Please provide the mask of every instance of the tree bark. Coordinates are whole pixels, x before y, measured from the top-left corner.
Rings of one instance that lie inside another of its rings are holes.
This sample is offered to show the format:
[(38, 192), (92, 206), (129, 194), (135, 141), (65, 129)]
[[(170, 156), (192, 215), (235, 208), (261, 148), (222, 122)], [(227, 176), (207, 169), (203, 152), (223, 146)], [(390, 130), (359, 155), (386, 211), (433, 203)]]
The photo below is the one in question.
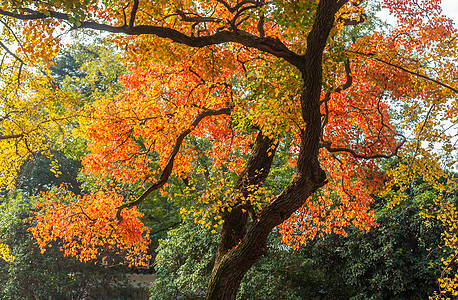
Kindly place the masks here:
[(239, 205), (234, 206), (230, 212), (226, 211), (222, 214), (223, 223), (221, 227), (218, 248), (215, 261), (215, 267), (219, 263), (223, 256), (231, 249), (237, 245), (246, 233), (246, 228), (248, 219), (248, 215), (251, 208), (249, 204), (243, 202), (241, 197), (246, 198), (253, 193), (254, 189), (262, 184), (269, 174), (273, 160), (276, 147), (275, 141), (259, 132), (253, 147), (253, 149), (245, 169), (240, 176), (234, 190), (239, 193), (233, 197), (240, 198), (235, 200)]

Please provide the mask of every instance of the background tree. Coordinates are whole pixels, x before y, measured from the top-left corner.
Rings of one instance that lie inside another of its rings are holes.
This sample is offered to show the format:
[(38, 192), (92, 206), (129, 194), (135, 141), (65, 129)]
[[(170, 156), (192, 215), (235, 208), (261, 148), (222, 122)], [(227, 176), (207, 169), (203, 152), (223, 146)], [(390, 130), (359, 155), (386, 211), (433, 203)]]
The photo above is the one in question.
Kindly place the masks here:
[[(414, 168), (424, 168), (425, 177), (434, 178), (440, 170), (439, 156), (421, 147), (421, 141), (429, 141), (433, 150), (435, 142), (443, 142), (443, 162), (453, 163), (453, 136), (436, 123), (441, 117), (456, 122), (456, 38), (452, 22), (442, 15), (438, 1), (381, 1), (400, 21), (395, 29), (352, 39), (343, 28), (366, 22), (365, 6), (358, 1), (328, 0), (293, 2), (241, 1), (236, 3), (217, 0), (213, 1), (144, 2), (106, 1), (2, 2), (0, 13), (9, 37), (20, 45), (14, 57), (17, 65), (25, 55), (32, 62), (45, 66), (57, 51), (59, 40), (53, 30), (63, 28), (86, 28), (129, 35), (114, 38), (127, 50), (124, 60), (134, 67), (123, 80), (125, 92), (121, 94), (112, 93), (93, 103), (95, 109), (88, 132), (91, 142), (88, 148), (90, 152), (83, 162), (86, 173), (115, 177), (118, 182), (144, 184), (145, 192), (129, 197), (107, 186), (95, 194), (81, 197), (59, 194), (60, 202), (50, 201), (54, 194), (44, 195), (35, 234), (42, 245), (62, 238), (64, 250), (86, 260), (100, 251), (87, 245), (118, 244), (130, 253), (131, 263), (142, 263), (145, 257), (133, 255), (146, 250), (145, 229), (138, 220), (139, 214), (135, 207), (154, 191), (163, 188), (172, 173), (185, 180), (199, 173), (193, 167), (199, 153), (184, 139), (190, 135), (198, 139), (209, 139), (214, 143), (207, 154), (212, 161), (213, 188), (199, 197), (196, 203), (207, 208), (191, 212), (203, 220), (216, 211), (219, 217), (213, 223), (220, 224), (220, 236), (213, 270), (207, 289), (208, 299), (235, 299), (240, 280), (265, 250), (268, 236), (275, 227), (288, 220), (282, 227), (283, 241), (294, 248), (312, 237), (333, 232), (346, 235), (345, 227), (351, 225), (367, 231), (375, 220), (370, 209), (371, 193), (378, 190), (383, 180), (376, 160), (397, 155), (404, 144), (414, 158), (408, 164)], [(286, 136), (293, 136), (291, 163), (296, 169), (291, 181), (279, 194), (265, 189), (261, 185), (268, 178), (277, 147), (284, 145)], [(402, 102), (406, 119), (405, 126), (413, 125), (414, 138), (410, 141), (396, 132), (388, 114), (389, 103)], [(392, 175), (399, 184), (404, 173), (394, 171)], [(21, 37), (12, 34), (19, 24), (23, 25)], [(71, 218), (71, 223), (60, 221)]]
[(40, 192), (47, 191), (53, 187), (65, 184), (67, 188), (75, 193), (80, 193), (80, 184), (77, 180), (77, 176), (81, 168), (81, 162), (67, 157), (61, 152), (51, 152), (51, 157), (39, 153), (34, 160), (26, 161), (21, 168), (16, 181), (16, 187), (30, 196), (38, 196)]

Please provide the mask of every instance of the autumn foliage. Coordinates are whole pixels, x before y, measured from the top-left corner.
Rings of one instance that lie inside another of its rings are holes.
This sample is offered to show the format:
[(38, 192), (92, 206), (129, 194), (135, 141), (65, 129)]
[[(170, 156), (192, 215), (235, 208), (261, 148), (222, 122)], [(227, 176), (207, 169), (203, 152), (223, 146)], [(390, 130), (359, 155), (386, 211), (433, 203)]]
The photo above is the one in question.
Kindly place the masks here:
[[(101, 192), (79, 196), (60, 188), (42, 194), (37, 203), (38, 208), (43, 208), (42, 213), (33, 221), (37, 224), (31, 230), (43, 252), (52, 241), (58, 241), (63, 245), (59, 248), (66, 255), (72, 255), (83, 261), (95, 260), (104, 256), (119, 255), (130, 264), (140, 267), (146, 267), (150, 258), (146, 253), (147, 249), (148, 230), (139, 220), (141, 214), (134, 208), (123, 211), (122, 220), (116, 220), (116, 208), (123, 203), (122, 197), (113, 192)], [(53, 222), (48, 221), (52, 218)]]
[(9, 245), (3, 244), (5, 243), (0, 243), (0, 257), (7, 262), (14, 260), (14, 257), (10, 254), (10, 250), (8, 246)]
[[(399, 20), (397, 26), (391, 29), (376, 27), (371, 6), (357, 1), (235, 1), (211, 0), (204, 1), (83, 1), (24, 2), (2, 1), (1, 16), (13, 18), (15, 29), (21, 21), (23, 39), (17, 53), (43, 68), (59, 50), (59, 36), (54, 31), (82, 28), (126, 34), (113, 36), (112, 42), (122, 50), (122, 57), (130, 72), (119, 79), (124, 89), (122, 93), (107, 93), (79, 111), (85, 125), (79, 128), (88, 140), (88, 155), (83, 158), (84, 173), (106, 182), (139, 187), (145, 191), (139, 197), (129, 197), (108, 185), (100, 184), (100, 191), (78, 197), (60, 190), (43, 194), (37, 202), (41, 210), (34, 233), (43, 249), (52, 240), (60, 241), (64, 252), (84, 260), (94, 259), (105, 251), (123, 254), (129, 264), (142, 265), (146, 263), (147, 232), (135, 207), (155, 191), (168, 195), (167, 183), (171, 175), (188, 183), (187, 191), (194, 191), (189, 183), (205, 171), (210, 188), (196, 195), (195, 203), (182, 211), (221, 234), (213, 276), (209, 285), (210, 299), (215, 290), (228, 288), (219, 297), (235, 297), (228, 286), (238, 283), (247, 269), (232, 272), (228, 265), (249, 268), (263, 252), (265, 242), (270, 231), (280, 224), (284, 243), (295, 248), (311, 239), (332, 232), (345, 235), (345, 228), (351, 226), (368, 231), (375, 222), (370, 207), (374, 196), (387, 181), (389, 187), (401, 185), (399, 199), (412, 176), (402, 168), (422, 169), (424, 179), (445, 176), (442, 168), (454, 165), (454, 133), (441, 127), (441, 121), (456, 122), (458, 117), (457, 98), (456, 30), (451, 20), (442, 14), (439, 1), (375, 0)], [(279, 146), (291, 157), (285, 166), (296, 171), (290, 183), (279, 193), (262, 186), (268, 176)], [(402, 156), (400, 167), (383, 175), (380, 160)], [(208, 158), (212, 165), (203, 171), (197, 161), (202, 156)], [(190, 139), (212, 142), (208, 149), (199, 148)], [(236, 279), (217, 285), (232, 276)], [(35, 148), (46, 148), (44, 141)]]

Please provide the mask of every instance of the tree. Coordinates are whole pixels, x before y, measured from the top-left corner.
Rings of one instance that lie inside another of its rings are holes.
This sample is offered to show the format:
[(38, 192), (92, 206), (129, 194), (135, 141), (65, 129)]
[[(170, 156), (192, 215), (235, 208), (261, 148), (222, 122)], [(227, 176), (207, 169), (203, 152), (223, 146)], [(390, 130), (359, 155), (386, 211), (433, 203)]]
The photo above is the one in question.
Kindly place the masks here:
[[(317, 235), (334, 232), (346, 235), (345, 228), (350, 224), (368, 231), (375, 219), (370, 211), (371, 194), (379, 189), (383, 179), (377, 160), (401, 154), (401, 147), (414, 154), (408, 158), (411, 168), (423, 168), (424, 175), (434, 179), (441, 163), (453, 163), (453, 135), (440, 127), (439, 121), (442, 117), (456, 123), (456, 36), (452, 21), (443, 16), (438, 1), (388, 0), (378, 1), (399, 19), (398, 26), (390, 31), (366, 32), (364, 23), (370, 23), (371, 9), (359, 1), (338, 0), (284, 1), (143, 1), (2, 1), (1, 16), (8, 36), (20, 45), (13, 57), (17, 63), (25, 56), (45, 67), (59, 47), (59, 36), (53, 33), (57, 29), (91, 29), (119, 34), (113, 38), (124, 50), (124, 60), (133, 68), (123, 80), (125, 92), (104, 97), (93, 104), (92, 122), (88, 132), (91, 139), (89, 155), (83, 161), (85, 172), (115, 178), (118, 182), (144, 184), (146, 190), (137, 197), (128, 197), (108, 187), (97, 193), (80, 197), (59, 194), (62, 201), (51, 201), (53, 195), (43, 196), (43, 211), (35, 231), (42, 245), (58, 238), (65, 241), (62, 247), (68, 252), (85, 259), (97, 255), (98, 250), (84, 246), (106, 244), (105, 235), (109, 233), (108, 243), (119, 244), (130, 253), (133, 262), (144, 261), (133, 256), (145, 248), (144, 229), (138, 221), (139, 215), (135, 207), (155, 191), (166, 192), (164, 187), (172, 174), (186, 182), (202, 174), (212, 180), (212, 188), (200, 195), (191, 213), (204, 223), (219, 227), (220, 236), (213, 270), (207, 289), (207, 299), (234, 299), (243, 276), (265, 251), (268, 234), (281, 223), (285, 243), (294, 247)], [(263, 189), (262, 184), (269, 176), (276, 151), (287, 144), (291, 147), (290, 165), (296, 168), (293, 179), (279, 192)], [(195, 168), (199, 153), (188, 140), (188, 135), (200, 140), (212, 140), (212, 148), (205, 152), (210, 158), (210, 168)], [(396, 131), (389, 114), (390, 106), (398, 106), (405, 119), (399, 126), (411, 127), (414, 137), (409, 140)], [(443, 156), (432, 153), (436, 142), (443, 142)], [(401, 183), (402, 172), (392, 172), (394, 180)], [(22, 30), (20, 37), (11, 33), (20, 26)], [(208, 220), (209, 212), (217, 212), (214, 221)], [(430, 142), (429, 148), (422, 148), (422, 141)], [(9, 141), (13, 133), (8, 132), (3, 140)], [(2, 47), (9, 55), (11, 51), (4, 43)]]

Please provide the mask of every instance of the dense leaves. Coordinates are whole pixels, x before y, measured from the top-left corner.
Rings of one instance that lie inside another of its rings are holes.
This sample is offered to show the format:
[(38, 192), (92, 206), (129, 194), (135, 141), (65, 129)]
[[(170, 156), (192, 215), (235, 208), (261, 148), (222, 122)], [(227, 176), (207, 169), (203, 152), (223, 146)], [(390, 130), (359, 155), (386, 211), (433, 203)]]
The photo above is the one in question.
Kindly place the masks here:
[[(147, 246), (148, 230), (139, 220), (140, 214), (136, 208), (124, 210), (121, 221), (116, 221), (116, 208), (122, 204), (122, 197), (116, 194), (100, 192), (81, 196), (77, 196), (62, 189), (57, 188), (41, 195), (43, 199), (36, 202), (38, 208), (46, 207), (45, 211), (36, 218), (37, 224), (31, 231), (44, 253), (47, 245), (52, 241), (60, 240), (63, 244), (60, 248), (65, 254), (75, 256), (84, 261), (94, 260), (104, 253), (122, 254), (130, 264), (134, 263), (138, 266), (144, 266), (148, 265)], [(50, 218), (54, 219), (52, 226), (47, 222)], [(92, 230), (87, 230), (88, 226)]]

